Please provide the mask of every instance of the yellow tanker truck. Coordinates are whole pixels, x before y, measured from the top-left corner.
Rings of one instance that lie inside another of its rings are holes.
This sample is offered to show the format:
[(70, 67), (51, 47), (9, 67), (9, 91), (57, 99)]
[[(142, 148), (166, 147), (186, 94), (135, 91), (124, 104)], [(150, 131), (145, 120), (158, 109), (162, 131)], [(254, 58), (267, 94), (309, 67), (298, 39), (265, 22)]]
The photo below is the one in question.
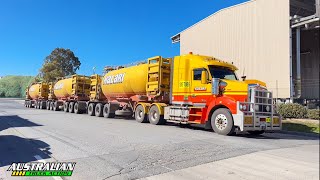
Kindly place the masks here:
[[(149, 58), (148, 62), (128, 67), (109, 68), (107, 73), (102, 77), (96, 75), (83, 79), (83, 83), (77, 84), (74, 78), (61, 80), (54, 85), (54, 99), (49, 99), (49, 106), (56, 110), (63, 106), (64, 112), (77, 113), (86, 112), (92, 116), (103, 116), (107, 118), (111, 118), (118, 115), (125, 116), (133, 116), (138, 122), (143, 123), (149, 122), (156, 125), (163, 124), (170, 122), (181, 124), (197, 124), (204, 125), (205, 128), (212, 128), (217, 134), (228, 135), (232, 134), (236, 131), (248, 132), (254, 134), (260, 134), (266, 131), (281, 129), (281, 119), (275, 110), (273, 102), (272, 92), (268, 91), (265, 83), (257, 80), (239, 80), (235, 73), (237, 69), (234, 65), (209, 56), (194, 55), (192, 53), (171, 58), (164, 58), (160, 56)], [(80, 87), (81, 93), (75, 94)]]
[(26, 92), (25, 106), (29, 108), (33, 108), (32, 107), (39, 109), (45, 109), (46, 107), (46, 102), (48, 98), (48, 84), (44, 82), (40, 82), (38, 83), (34, 83), (27, 87)]
[(81, 75), (72, 75), (72, 76), (64, 78), (60, 80), (55, 83), (49, 83), (49, 93), (47, 102), (46, 102), (48, 111), (49, 110), (57, 111), (62, 109), (66, 112), (77, 113), (85, 112), (86, 110), (86, 103), (89, 99), (90, 91), (90, 86), (91, 82), (90, 77), (85, 76)]

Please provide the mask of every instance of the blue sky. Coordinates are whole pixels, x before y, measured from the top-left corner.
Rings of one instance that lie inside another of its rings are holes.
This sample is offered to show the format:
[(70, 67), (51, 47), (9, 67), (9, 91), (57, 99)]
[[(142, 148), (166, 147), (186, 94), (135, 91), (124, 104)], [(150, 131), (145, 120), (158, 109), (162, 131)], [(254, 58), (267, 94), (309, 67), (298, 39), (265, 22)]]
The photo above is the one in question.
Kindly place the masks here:
[(247, 1), (245, 0), (145, 0), (90, 0), (85, 1), (79, 0), (1, 0), (0, 5), (0, 76), (9, 75), (36, 75), (43, 63), (44, 58), (56, 47), (70, 48), (80, 60), (82, 64), (78, 73), (88, 75), (92, 74), (92, 68), (96, 66), (96, 72), (101, 73), (104, 66), (109, 65), (117, 65), (126, 64), (158, 55), (166, 57), (172, 57), (179, 54), (179, 44), (171, 44), (170, 37), (176, 34), (213, 13), (223, 8)]

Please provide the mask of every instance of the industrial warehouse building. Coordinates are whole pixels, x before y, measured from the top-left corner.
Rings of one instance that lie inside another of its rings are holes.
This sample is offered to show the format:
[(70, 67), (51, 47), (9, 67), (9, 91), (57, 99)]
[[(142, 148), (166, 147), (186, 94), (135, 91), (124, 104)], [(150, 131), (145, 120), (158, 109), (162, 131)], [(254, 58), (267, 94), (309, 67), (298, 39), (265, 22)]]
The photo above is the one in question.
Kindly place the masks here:
[(209, 55), (225, 61), (232, 62), (239, 68), (237, 73), (239, 77), (244, 75), (249, 79), (258, 79), (266, 82), (268, 87), (274, 94), (274, 98), (289, 99), (299, 101), (303, 99), (319, 99), (319, 0), (252, 0), (247, 2), (224, 9), (213, 14), (176, 35), (171, 38), (173, 43), (180, 42), (180, 54), (186, 54), (190, 52), (196, 54)]

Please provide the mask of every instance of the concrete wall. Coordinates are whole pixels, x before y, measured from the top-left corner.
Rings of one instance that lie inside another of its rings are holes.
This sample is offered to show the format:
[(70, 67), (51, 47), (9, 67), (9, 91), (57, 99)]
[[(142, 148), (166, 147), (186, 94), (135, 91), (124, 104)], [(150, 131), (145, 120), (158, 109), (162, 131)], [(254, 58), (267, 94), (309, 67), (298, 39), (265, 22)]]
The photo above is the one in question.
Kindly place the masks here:
[(258, 79), (266, 82), (269, 89), (274, 92), (274, 97), (283, 98), (290, 98), (290, 45), (289, 38), (290, 34), (289, 13), (289, 0), (254, 0), (222, 10), (210, 16), (180, 33), (180, 53), (185, 54), (189, 52), (196, 54), (210, 55), (226, 61), (233, 62), (239, 69), (238, 76), (242, 76), (243, 72), (247, 77), (247, 79)]

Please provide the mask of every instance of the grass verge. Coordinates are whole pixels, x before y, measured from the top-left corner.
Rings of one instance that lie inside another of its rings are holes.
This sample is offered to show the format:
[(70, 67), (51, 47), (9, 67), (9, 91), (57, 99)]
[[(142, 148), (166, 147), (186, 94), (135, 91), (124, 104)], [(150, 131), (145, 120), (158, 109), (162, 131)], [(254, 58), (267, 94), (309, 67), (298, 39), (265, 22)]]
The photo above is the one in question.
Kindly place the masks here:
[(308, 133), (314, 133), (318, 134), (320, 133), (319, 120), (315, 120), (299, 119), (287, 119), (282, 121), (282, 130), (291, 131), (301, 132)]

